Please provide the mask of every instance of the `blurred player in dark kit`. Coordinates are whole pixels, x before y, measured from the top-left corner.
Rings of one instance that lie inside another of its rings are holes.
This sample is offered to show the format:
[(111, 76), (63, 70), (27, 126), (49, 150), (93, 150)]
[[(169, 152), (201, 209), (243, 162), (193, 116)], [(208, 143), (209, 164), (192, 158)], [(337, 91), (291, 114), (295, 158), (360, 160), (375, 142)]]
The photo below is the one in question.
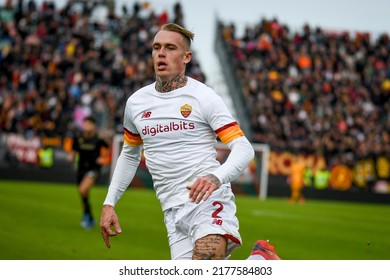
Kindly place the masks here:
[(75, 159), (75, 155), (78, 154), (77, 169), (77, 178), (78, 190), (82, 201), (83, 209), (83, 215), (81, 223), (81, 226), (86, 229), (90, 229), (95, 225), (95, 221), (93, 217), (89, 200), (89, 196), (90, 190), (99, 175), (101, 166), (103, 164), (105, 155), (101, 153), (103, 147), (108, 148), (108, 143), (98, 136), (96, 126), (95, 119), (90, 116), (83, 119), (83, 130), (81, 135), (74, 137), (72, 147), (73, 151), (69, 157), (69, 161), (73, 161)]

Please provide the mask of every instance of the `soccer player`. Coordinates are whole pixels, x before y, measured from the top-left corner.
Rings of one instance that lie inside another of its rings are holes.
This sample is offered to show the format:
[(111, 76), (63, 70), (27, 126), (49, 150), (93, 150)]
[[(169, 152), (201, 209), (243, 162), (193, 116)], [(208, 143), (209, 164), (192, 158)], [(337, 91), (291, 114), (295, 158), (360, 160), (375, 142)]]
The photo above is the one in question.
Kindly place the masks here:
[(78, 154), (77, 173), (77, 182), (79, 194), (81, 198), (83, 207), (83, 214), (81, 224), (82, 228), (88, 229), (92, 228), (95, 224), (89, 201), (89, 193), (91, 188), (94, 184), (100, 172), (100, 167), (104, 160), (104, 154), (101, 154), (102, 147), (108, 147), (107, 143), (96, 134), (96, 126), (94, 118), (90, 116), (85, 118), (83, 121), (83, 133), (78, 137), (74, 137), (72, 146), (73, 152), (70, 154), (69, 161), (73, 161), (76, 153)]
[[(135, 92), (127, 101), (124, 117), (124, 144), (116, 165), (103, 207), (100, 222), (102, 236), (108, 248), (111, 247), (109, 238), (122, 232), (114, 207), (132, 180), (140, 161), (142, 148), (144, 150), (147, 166), (152, 176), (156, 193), (164, 214), (172, 259), (226, 259), (241, 243), (234, 195), (231, 189), (230, 182), (239, 176), (254, 156), (254, 150), (237, 123), (233, 118), (221, 98), (209, 87), (185, 75), (186, 65), (191, 61), (192, 55), (190, 47), (194, 34), (178, 25), (170, 23), (163, 25), (155, 37), (152, 46), (152, 55), (156, 78), (155, 82)], [(216, 136), (232, 150), (225, 163), (221, 165), (216, 159)], [(254, 247), (260, 250), (274, 250), (270, 247), (264, 248), (262, 243)]]
[(304, 178), (305, 180), (304, 176), (305, 168), (306, 168), (305, 163), (303, 159), (297, 155), (296, 155), (293, 160), (291, 164), (290, 170), (290, 174), (288, 179), (290, 184), (290, 188), (291, 192), (289, 202), (290, 203), (292, 204), (298, 201), (301, 203), (304, 203), (304, 197), (302, 193), (302, 191), (305, 185)]

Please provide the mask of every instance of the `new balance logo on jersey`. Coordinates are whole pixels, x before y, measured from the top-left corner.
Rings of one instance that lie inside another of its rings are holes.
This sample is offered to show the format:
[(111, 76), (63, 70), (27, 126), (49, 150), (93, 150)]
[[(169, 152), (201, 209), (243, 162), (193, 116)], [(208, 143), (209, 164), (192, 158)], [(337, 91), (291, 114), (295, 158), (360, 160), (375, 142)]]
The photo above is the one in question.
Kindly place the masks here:
[(142, 118), (149, 118), (151, 116), (152, 112), (148, 111), (147, 111), (143, 112), (141, 119)]

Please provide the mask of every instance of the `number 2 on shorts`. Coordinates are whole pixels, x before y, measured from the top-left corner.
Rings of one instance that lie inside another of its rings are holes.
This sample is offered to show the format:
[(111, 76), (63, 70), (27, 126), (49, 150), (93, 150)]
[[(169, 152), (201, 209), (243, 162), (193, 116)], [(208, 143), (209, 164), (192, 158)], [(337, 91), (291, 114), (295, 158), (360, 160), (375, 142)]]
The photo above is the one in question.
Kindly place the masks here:
[(211, 205), (219, 207), (212, 213), (212, 218), (221, 218), (218, 214), (222, 211), (224, 207), (223, 204), (217, 201), (216, 201)]

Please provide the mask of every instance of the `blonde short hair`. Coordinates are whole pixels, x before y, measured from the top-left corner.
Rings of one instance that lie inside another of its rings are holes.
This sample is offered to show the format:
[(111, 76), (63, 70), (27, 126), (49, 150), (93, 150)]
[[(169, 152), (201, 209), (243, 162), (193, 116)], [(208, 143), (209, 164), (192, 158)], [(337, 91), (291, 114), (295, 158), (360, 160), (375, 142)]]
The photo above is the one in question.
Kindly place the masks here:
[(160, 30), (176, 32), (183, 36), (187, 44), (187, 47), (190, 48), (191, 46), (191, 42), (192, 42), (194, 37), (194, 33), (188, 30), (177, 24), (173, 23), (167, 23), (163, 25), (162, 25), (160, 29)]

